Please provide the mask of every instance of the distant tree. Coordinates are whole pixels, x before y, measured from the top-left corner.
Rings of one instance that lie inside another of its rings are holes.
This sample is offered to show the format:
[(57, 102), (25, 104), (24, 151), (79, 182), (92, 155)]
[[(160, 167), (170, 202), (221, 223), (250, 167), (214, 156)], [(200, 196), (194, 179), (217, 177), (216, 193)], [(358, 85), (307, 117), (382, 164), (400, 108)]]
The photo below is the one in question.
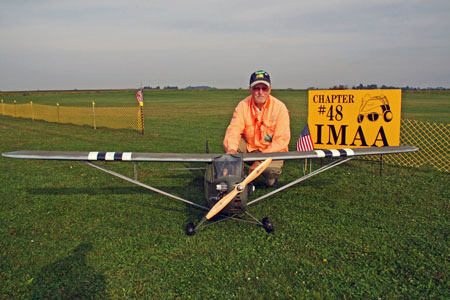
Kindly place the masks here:
[(440, 87), (433, 88), (433, 87), (422, 88), (418, 87), (413, 87), (407, 86), (401, 87), (395, 86), (391, 86), (383, 84), (380, 88), (376, 84), (372, 84), (364, 85), (360, 83), (358, 86), (353, 86), (352, 89), (379, 89), (377, 88), (384, 89), (393, 89), (412, 90), (440, 90), (444, 91), (446, 90), (450, 90), (450, 88)]
[(197, 89), (216, 89), (215, 87), (205, 86), (189, 86), (184, 89), (190, 90)]
[(341, 85), (343, 84), (336, 86), (338, 85), (336, 85), (329, 89), (334, 90), (341, 90), (348, 89), (348, 86), (346, 85)]

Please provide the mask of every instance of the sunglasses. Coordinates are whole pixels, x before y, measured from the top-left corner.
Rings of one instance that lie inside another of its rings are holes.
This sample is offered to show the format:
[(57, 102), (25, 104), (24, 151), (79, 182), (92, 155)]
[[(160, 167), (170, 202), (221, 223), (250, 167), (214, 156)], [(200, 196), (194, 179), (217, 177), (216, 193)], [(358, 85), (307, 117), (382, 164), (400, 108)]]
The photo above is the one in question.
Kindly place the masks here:
[(383, 105), (379, 106), (382, 108), (382, 114), (380, 114), (376, 112), (371, 112), (364, 114), (365, 113), (360, 113), (357, 118), (358, 123), (361, 123), (364, 119), (365, 116), (367, 116), (367, 119), (372, 122), (373, 122), (377, 121), (380, 116), (382, 115), (384, 119), (385, 122), (389, 122), (393, 119), (393, 115), (389, 105), (387, 104), (388, 105)]
[(266, 85), (265, 87), (252, 87), (252, 88), (253, 91), (257, 91), (261, 90), (265, 92), (269, 89)]
[(367, 119), (372, 122), (374, 122), (378, 120), (379, 116), (379, 114), (375, 112), (370, 112), (372, 113), (364, 114), (359, 114), (357, 118), (358, 123), (361, 123), (364, 119), (365, 116), (367, 116)]

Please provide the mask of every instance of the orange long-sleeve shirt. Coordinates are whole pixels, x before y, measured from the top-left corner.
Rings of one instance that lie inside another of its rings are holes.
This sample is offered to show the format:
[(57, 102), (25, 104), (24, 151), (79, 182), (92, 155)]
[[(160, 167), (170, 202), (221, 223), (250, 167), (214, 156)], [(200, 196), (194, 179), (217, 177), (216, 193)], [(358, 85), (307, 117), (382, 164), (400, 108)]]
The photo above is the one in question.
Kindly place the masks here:
[(236, 107), (231, 121), (227, 129), (223, 143), (224, 148), (226, 152), (233, 150), (237, 151), (241, 137), (244, 137), (247, 143), (247, 151), (250, 152), (257, 150), (264, 152), (287, 152), (290, 139), (290, 124), (289, 113), (284, 103), (271, 95), (261, 110), (258, 110), (254, 104), (251, 95), (241, 101)]

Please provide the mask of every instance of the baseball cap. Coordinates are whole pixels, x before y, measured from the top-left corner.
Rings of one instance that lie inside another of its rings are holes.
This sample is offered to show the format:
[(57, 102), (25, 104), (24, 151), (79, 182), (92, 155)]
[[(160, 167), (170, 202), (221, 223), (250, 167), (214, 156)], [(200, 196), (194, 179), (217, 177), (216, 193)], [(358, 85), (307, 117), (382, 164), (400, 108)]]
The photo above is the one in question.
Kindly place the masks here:
[(252, 87), (260, 83), (262, 83), (268, 86), (269, 87), (271, 86), (271, 82), (269, 74), (265, 71), (263, 70), (259, 70), (261, 71), (257, 71), (251, 74), (250, 81), (250, 87)]

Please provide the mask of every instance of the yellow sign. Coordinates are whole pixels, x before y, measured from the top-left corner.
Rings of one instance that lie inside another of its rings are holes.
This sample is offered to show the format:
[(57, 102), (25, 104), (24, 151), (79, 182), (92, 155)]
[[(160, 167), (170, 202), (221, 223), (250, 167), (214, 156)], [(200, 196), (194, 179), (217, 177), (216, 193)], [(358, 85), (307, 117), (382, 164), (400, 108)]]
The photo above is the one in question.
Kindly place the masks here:
[(308, 98), (308, 124), (315, 148), (320, 149), (330, 149), (367, 147), (398, 146), (400, 141), (401, 95), (401, 90), (310, 90)]

